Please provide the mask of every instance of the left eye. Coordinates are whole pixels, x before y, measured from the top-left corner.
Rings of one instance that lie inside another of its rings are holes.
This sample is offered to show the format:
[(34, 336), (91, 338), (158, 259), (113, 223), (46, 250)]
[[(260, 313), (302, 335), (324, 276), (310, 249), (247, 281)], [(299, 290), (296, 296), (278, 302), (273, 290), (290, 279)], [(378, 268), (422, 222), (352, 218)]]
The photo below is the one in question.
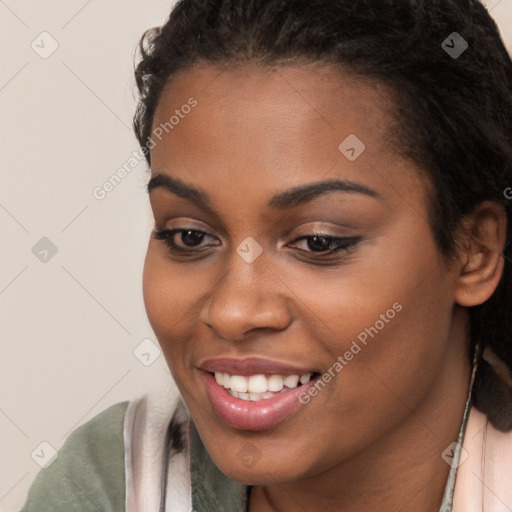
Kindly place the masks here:
[(307, 247), (306, 252), (319, 253), (332, 253), (347, 249), (358, 243), (362, 239), (359, 237), (336, 237), (325, 234), (312, 234), (303, 236), (294, 241), (294, 243), (301, 241), (307, 241), (306, 245)]

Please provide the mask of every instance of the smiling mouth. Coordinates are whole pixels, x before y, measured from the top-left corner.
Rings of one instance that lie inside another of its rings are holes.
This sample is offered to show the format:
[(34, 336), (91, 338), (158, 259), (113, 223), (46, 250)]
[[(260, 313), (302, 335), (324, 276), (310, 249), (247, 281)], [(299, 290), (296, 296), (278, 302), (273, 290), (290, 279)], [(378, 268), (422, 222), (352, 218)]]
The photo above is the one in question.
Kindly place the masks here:
[(311, 372), (306, 374), (300, 375), (257, 374), (248, 376), (234, 375), (221, 372), (208, 372), (213, 376), (218, 384), (224, 388), (232, 397), (243, 400), (256, 402), (262, 400), (270, 399), (306, 384), (320, 375), (318, 372)]

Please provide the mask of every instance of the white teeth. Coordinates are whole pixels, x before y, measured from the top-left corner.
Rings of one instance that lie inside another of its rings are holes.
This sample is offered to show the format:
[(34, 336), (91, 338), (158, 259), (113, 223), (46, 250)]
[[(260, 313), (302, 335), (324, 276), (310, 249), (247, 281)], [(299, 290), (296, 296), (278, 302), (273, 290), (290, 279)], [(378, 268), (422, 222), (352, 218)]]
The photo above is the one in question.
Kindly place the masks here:
[(284, 383), (284, 380), (282, 376), (278, 375), (273, 375), (268, 378), (268, 382), (267, 387), (268, 387), (268, 391), (276, 392), (280, 391), (283, 387)]
[(296, 388), (299, 381), (299, 376), (297, 375), (289, 375), (284, 378), (284, 385), (288, 387), (289, 388)]
[(246, 378), (242, 376), (236, 376), (236, 375), (231, 377), (230, 384), (230, 388), (234, 391), (245, 393), (248, 391), (248, 383)]
[(310, 379), (312, 375), (311, 373), (307, 373), (309, 374), (305, 374), (301, 376), (300, 375), (300, 380), (301, 384), (306, 384)]
[(259, 401), (263, 399), (273, 398), (276, 394), (268, 391), (264, 393), (249, 393), (237, 392), (230, 389), (228, 392), (231, 396), (238, 398), (242, 400), (251, 401)]
[(248, 391), (251, 393), (262, 393), (268, 390), (267, 385), (267, 378), (263, 375), (253, 375), (249, 377), (248, 384)]
[(216, 371), (215, 376), (216, 382), (229, 391), (232, 396), (246, 400), (251, 400), (255, 401), (270, 398), (280, 391), (285, 387), (289, 389), (296, 388), (299, 384), (305, 384), (312, 378), (312, 373), (301, 375), (289, 375), (285, 376), (277, 375), (272, 375), (268, 376), (261, 374), (249, 376), (232, 375)]

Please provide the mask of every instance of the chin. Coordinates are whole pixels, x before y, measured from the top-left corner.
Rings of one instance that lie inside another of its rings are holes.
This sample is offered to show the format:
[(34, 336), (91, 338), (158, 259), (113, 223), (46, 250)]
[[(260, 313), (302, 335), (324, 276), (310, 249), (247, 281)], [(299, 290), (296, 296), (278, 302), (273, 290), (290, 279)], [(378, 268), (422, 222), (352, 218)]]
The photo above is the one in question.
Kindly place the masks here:
[[(285, 452), (267, 445), (264, 440), (253, 442), (241, 439), (234, 439), (230, 437), (228, 441), (219, 443), (212, 439), (213, 445), (210, 449), (205, 445), (212, 460), (223, 473), (233, 480), (246, 485), (272, 485), (289, 482), (306, 477), (313, 464), (308, 462), (304, 457), (304, 449), (290, 447), (289, 451)], [(233, 449), (228, 451), (226, 446), (229, 442)]]
[(283, 468), (271, 463), (261, 467), (246, 468), (239, 464), (222, 466), (218, 465), (219, 469), (230, 478), (245, 485), (256, 485), (269, 486), (291, 482), (296, 480), (304, 476), (295, 470), (290, 470), (290, 466)]

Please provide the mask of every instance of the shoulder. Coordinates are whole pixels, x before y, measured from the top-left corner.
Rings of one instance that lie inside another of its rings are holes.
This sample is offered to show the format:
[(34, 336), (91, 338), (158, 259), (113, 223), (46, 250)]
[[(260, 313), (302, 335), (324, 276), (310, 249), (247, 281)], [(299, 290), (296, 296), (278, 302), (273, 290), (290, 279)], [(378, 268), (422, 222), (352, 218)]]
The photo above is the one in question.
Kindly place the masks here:
[(47, 468), (40, 470), (29, 491), (28, 498), (22, 512), (54, 512), (79, 510), (83, 512), (118, 512), (125, 510), (125, 487), (124, 440), (123, 429), (125, 414), (129, 401), (113, 405), (73, 431), (59, 451), (56, 459)]

